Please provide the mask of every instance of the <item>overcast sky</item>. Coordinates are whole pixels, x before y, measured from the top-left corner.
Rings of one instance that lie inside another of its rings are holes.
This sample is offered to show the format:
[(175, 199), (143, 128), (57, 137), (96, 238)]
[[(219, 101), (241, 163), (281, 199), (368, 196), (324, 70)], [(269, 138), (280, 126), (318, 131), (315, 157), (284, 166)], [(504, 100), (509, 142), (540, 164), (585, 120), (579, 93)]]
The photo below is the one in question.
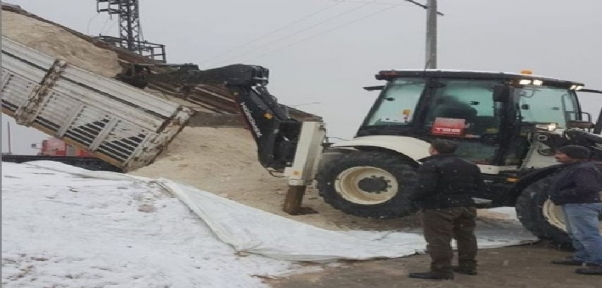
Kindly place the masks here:
[[(168, 61), (175, 63), (190, 62), (200, 64), (201, 69), (240, 63), (263, 65), (271, 70), (270, 90), (282, 103), (293, 106), (318, 102), (297, 107), (324, 117), (331, 136), (346, 138), (352, 137), (376, 96), (376, 92), (365, 92), (362, 86), (379, 84), (373, 77), (378, 70), (395, 68), (420, 69), (424, 67), (425, 32), (426, 15), (424, 9), (400, 0), (351, 0), (345, 1), (323, 0), (146, 0), (141, 2), (141, 21), (145, 40), (167, 45)], [(438, 68), (516, 72), (530, 68), (536, 74), (584, 82), (588, 88), (602, 89), (602, 0), (439, 0), (439, 10), (446, 15), (439, 18), (439, 47)], [(116, 18), (111, 19), (105, 14), (97, 14), (95, 0), (10, 0), (5, 2), (19, 5), (32, 13), (82, 32), (95, 35), (101, 34), (117, 36)], [(11, 124), (13, 154), (32, 154), (31, 144), (47, 137), (31, 129), (15, 126)], [(602, 106), (602, 96), (582, 94), (580, 98), (586, 111), (597, 116)], [(6, 116), (2, 118), (2, 151), (7, 152)], [(258, 38), (278, 29), (276, 33)]]

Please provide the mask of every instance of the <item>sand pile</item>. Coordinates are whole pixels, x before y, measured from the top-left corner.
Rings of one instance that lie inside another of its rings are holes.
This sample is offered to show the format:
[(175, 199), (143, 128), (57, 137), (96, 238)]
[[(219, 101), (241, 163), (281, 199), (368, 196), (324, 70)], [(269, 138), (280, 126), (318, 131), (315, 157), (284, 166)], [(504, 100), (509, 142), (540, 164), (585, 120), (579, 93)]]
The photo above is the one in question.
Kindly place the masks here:
[(235, 191), (239, 194), (248, 194), (258, 188), (264, 190), (270, 190), (275, 193), (286, 184), (285, 180), (272, 177), (259, 165), (257, 160), (255, 144), (248, 130), (237, 128), (186, 127), (174, 140), (154, 164), (136, 170), (131, 174), (153, 177), (165, 177), (173, 180), (186, 182), (198, 188), (220, 194), (226, 195)]
[(22, 44), (42, 52), (56, 58), (61, 58), (78, 67), (101, 75), (107, 77), (112, 77), (121, 72), (121, 68), (118, 62), (118, 57), (115, 52), (99, 48), (93, 44), (59, 27), (20, 14), (7, 11), (2, 11), (2, 34), (7, 37)]

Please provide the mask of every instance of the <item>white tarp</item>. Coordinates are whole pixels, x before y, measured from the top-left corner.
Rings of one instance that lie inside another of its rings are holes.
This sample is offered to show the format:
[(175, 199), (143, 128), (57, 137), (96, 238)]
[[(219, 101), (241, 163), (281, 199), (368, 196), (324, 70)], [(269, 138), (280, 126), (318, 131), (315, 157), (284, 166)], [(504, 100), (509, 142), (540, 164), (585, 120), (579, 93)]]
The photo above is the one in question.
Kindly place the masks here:
[(116, 180), (93, 179), (24, 164), (2, 163), (2, 287), (16, 287), (39, 288), (56, 287), (71, 288), (94, 287), (131, 288), (160, 288), (164, 287), (181, 288), (197, 287), (218, 288), (268, 288), (261, 278), (314, 270), (320, 267), (303, 267), (297, 263), (269, 258), (259, 255), (238, 255), (231, 246), (219, 240), (208, 226), (183, 203), (160, 186), (128, 179)]
[[(418, 230), (414, 233), (353, 231), (348, 232), (332, 231), (319, 228), (259, 210), (193, 187), (166, 179), (151, 179), (108, 172), (89, 171), (55, 162), (38, 161), (27, 164), (72, 174), (87, 178), (139, 181), (158, 184), (176, 196), (204, 221), (221, 241), (230, 245), (237, 251), (261, 255), (282, 260), (323, 262), (342, 259), (359, 260), (378, 258), (396, 258), (424, 252), (426, 244)], [(526, 231), (515, 219), (501, 221), (479, 221), (477, 229), (478, 242), (481, 249), (492, 248), (530, 243), (538, 240), (531, 233)]]

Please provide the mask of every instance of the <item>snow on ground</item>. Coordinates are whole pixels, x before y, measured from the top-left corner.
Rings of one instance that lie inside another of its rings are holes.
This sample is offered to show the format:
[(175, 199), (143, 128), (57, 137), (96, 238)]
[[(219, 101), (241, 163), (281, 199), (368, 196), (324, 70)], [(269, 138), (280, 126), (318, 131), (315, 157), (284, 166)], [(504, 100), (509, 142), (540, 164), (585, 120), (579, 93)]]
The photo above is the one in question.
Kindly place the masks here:
[(136, 181), (87, 179), (72, 175), (39, 168), (24, 164), (2, 163), (2, 216), (3, 220), (2, 243), (2, 287), (262, 287), (261, 279), (252, 275), (276, 275), (289, 272), (297, 267), (289, 262), (252, 255), (244, 257), (237, 256), (232, 248), (217, 239), (203, 221), (177, 199), (165, 193), (162, 189)]
[[(3, 203), (2, 282), (4, 287), (262, 287), (261, 276), (274, 276), (308, 271), (309, 267), (297, 265), (295, 261), (329, 261), (343, 259), (397, 258), (424, 252), (425, 242), (419, 231), (400, 232), (330, 231), (265, 212), (190, 186), (163, 179), (151, 179), (106, 172), (89, 171), (55, 162), (39, 161), (26, 164), (2, 163), (3, 172), (2, 199)], [(493, 248), (531, 242), (537, 240), (508, 215), (509, 210), (494, 211), (496, 217), (480, 219), (476, 230), (480, 248)]]

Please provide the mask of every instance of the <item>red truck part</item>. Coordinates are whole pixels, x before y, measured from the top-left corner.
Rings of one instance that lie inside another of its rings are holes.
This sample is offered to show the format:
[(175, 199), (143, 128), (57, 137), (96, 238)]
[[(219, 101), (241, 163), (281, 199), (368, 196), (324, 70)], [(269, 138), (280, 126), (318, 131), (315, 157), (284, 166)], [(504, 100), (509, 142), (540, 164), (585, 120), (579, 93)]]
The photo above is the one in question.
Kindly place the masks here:
[(50, 138), (42, 141), (41, 149), (38, 155), (45, 156), (63, 156), (86, 157), (94, 157), (92, 154), (82, 149), (76, 147), (72, 145), (66, 143), (58, 139), (54, 138)]

